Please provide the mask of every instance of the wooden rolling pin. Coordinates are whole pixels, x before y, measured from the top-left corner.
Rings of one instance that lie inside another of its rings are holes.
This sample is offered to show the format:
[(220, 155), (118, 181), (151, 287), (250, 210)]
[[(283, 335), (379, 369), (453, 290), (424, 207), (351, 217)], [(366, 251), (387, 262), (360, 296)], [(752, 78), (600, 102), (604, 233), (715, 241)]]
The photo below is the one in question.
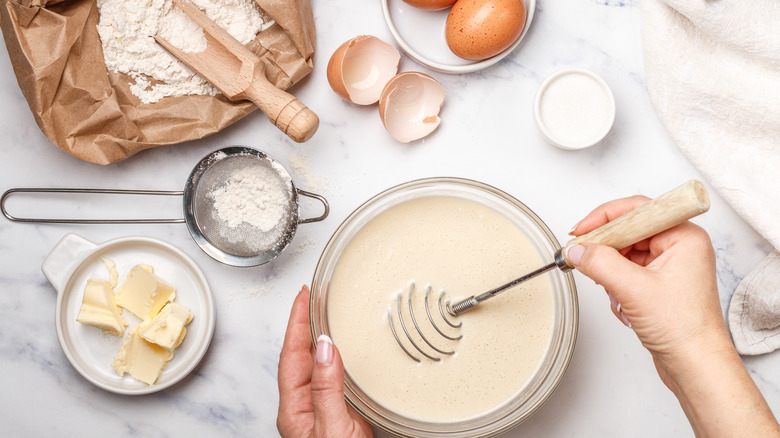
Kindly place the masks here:
[(290, 94), (277, 88), (269, 82), (264, 73), (264, 67), (260, 58), (187, 0), (173, 0), (196, 24), (203, 28), (208, 47), (202, 52), (192, 53), (183, 52), (159, 35), (155, 36), (156, 41), (164, 47), (172, 54), (206, 79), (232, 101), (249, 100), (256, 104), (278, 128), (296, 142), (304, 142), (311, 138), (318, 128), (319, 120), (316, 114)]

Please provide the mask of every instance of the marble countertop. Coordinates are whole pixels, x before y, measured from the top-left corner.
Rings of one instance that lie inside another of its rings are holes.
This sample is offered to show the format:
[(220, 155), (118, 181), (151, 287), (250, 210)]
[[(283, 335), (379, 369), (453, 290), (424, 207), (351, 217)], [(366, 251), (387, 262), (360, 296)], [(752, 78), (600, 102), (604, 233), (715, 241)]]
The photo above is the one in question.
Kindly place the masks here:
[[(0, 191), (13, 187), (90, 187), (181, 190), (193, 166), (207, 153), (228, 145), (247, 145), (266, 151), (289, 168), (298, 188), (325, 195), (333, 209), (325, 222), (301, 225), (290, 247), (273, 262), (254, 268), (230, 268), (211, 259), (198, 248), (183, 225), (29, 225), (0, 219), (0, 419), (4, 436), (255, 436), (276, 437), (277, 363), (290, 306), (301, 285), (310, 282), (320, 253), (337, 226), (359, 204), (388, 187), (414, 179), (435, 176), (457, 176), (483, 181), (510, 193), (537, 212), (562, 242), (571, 226), (595, 206), (607, 200), (638, 193), (653, 197), (699, 174), (680, 153), (658, 121), (648, 97), (643, 73), (639, 1), (585, 0), (574, 2), (538, 2), (532, 27), (519, 49), (491, 68), (464, 76), (430, 72), (404, 55), (400, 69), (425, 71), (439, 80), (447, 92), (440, 129), (426, 140), (411, 144), (398, 144), (384, 131), (375, 106), (361, 108), (342, 101), (330, 89), (324, 73), (329, 56), (343, 41), (360, 34), (372, 34), (391, 42), (378, 1), (342, 0), (335, 2), (313, 2), (317, 31), (317, 53), (314, 72), (291, 91), (321, 117), (319, 132), (307, 144), (293, 144), (258, 111), (216, 135), (198, 141), (146, 151), (122, 162), (104, 167), (75, 159), (53, 146), (36, 125), (17, 84), (4, 45), (0, 50)], [(70, 231), (97, 243), (133, 234), (161, 239), (182, 249), (202, 268), (216, 298), (216, 329), (209, 351), (192, 375), (170, 388), (147, 396), (122, 396), (99, 389), (77, 374), (63, 353), (54, 328), (56, 293), (41, 272), (41, 263), (54, 245)], [(692, 432), (675, 398), (658, 379), (650, 357), (633, 334), (611, 314), (606, 293), (591, 281), (576, 272), (580, 310), (579, 337), (571, 364), (558, 389), (538, 413), (504, 436), (692, 436)], [(566, 151), (547, 145), (533, 123), (532, 99), (543, 78), (564, 67), (583, 67), (599, 73), (612, 88), (618, 108), (614, 128), (601, 144), (583, 151)], [(720, 295), (724, 309), (739, 281), (771, 250), (768, 244), (732, 211), (714, 192), (711, 211), (695, 220), (709, 231), (717, 252)], [(773, 409), (780, 410), (780, 379), (777, 353), (744, 360)], [(175, 200), (141, 199), (132, 208), (146, 208), (150, 214), (178, 215), (182, 203)], [(77, 214), (117, 213), (122, 202), (80, 204)], [(35, 207), (41, 215), (67, 212), (69, 203), (51, 199)], [(303, 216), (319, 214), (317, 204), (303, 202)]]

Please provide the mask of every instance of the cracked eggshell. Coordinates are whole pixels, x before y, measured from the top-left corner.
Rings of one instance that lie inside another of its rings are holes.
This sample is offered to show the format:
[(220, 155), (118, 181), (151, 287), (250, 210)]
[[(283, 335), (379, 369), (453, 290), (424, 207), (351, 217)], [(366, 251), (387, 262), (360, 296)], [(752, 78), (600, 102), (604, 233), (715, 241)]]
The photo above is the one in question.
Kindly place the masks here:
[(434, 131), (440, 124), (441, 120), (438, 116), (440, 109), (444, 102), (445, 93), (443, 87), (432, 77), (420, 72), (404, 72), (393, 77), (384, 88), (379, 99), (379, 107), (380, 117), (388, 133), (399, 142), (406, 143), (426, 137)]
[(414, 7), (425, 10), (441, 10), (453, 5), (457, 0), (402, 0), (406, 3)]
[(327, 78), (332, 89), (341, 97), (350, 102), (361, 105), (369, 105), (377, 102), (386, 83), (397, 73), (400, 60), (400, 53), (391, 45), (375, 37), (367, 35), (361, 35), (346, 41), (334, 52), (329, 61), (327, 69)]

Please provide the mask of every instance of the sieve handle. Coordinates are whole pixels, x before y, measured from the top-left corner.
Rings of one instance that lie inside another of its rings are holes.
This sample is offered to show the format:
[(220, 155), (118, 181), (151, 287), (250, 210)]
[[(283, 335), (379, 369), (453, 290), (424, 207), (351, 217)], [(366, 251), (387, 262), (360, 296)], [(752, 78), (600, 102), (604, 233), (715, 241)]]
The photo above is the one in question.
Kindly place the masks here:
[(15, 188), (5, 191), (0, 199), (0, 210), (6, 218), (13, 222), (30, 223), (83, 224), (156, 224), (185, 223), (184, 219), (61, 219), (53, 218), (49, 219), (39, 218), (17, 217), (10, 214), (6, 208), (5, 203), (12, 194), (25, 193), (65, 193), (98, 194), (143, 195), (184, 196), (182, 191), (131, 190), (113, 189), (57, 188)]
[(567, 256), (567, 251), (570, 246), (580, 243), (597, 243), (607, 245), (619, 250), (680, 224), (707, 211), (710, 206), (708, 192), (702, 183), (696, 180), (691, 180), (588, 233), (570, 240), (561, 252), (566, 266), (574, 267)]
[(327, 218), (330, 209), (329, 204), (326, 199), (322, 196), (314, 193), (305, 191), (300, 189), (296, 189), (298, 194), (304, 196), (320, 201), (323, 205), (324, 211), (322, 215), (317, 217), (304, 219), (299, 219), (298, 224), (317, 222), (321, 221)]

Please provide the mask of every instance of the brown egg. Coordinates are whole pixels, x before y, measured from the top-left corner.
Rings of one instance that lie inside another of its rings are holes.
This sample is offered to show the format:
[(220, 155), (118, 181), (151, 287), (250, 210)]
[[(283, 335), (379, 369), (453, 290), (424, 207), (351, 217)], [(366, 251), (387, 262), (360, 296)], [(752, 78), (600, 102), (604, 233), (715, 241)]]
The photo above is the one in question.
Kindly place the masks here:
[(445, 37), (449, 47), (455, 55), (468, 60), (484, 60), (500, 53), (512, 45), (521, 34), (525, 24), (526, 16), (526, 9), (523, 0), (458, 0), (452, 8), (447, 18), (445, 28)]
[(456, 2), (456, 0), (402, 0), (406, 3), (410, 5), (421, 9), (428, 10), (439, 10), (444, 9), (450, 6)]

